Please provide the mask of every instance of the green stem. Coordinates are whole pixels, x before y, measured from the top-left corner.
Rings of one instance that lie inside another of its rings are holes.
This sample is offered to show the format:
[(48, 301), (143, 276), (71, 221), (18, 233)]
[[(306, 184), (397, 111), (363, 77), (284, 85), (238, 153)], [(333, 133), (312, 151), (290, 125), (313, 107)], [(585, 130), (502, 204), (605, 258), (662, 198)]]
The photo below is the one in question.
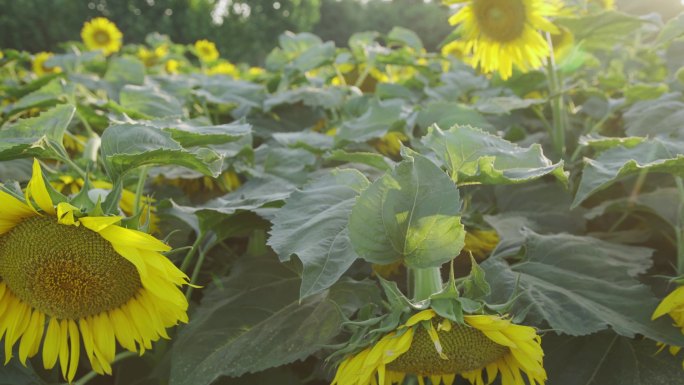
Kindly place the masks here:
[(78, 173), (80, 177), (84, 179), (86, 178), (86, 174), (84, 170), (83, 170), (67, 156), (60, 156), (60, 160), (72, 168), (74, 171)]
[(356, 87), (360, 87), (366, 79), (367, 77), (370, 73), (371, 67), (371, 63), (366, 63), (364, 70), (357, 80), (354, 85)]
[(546, 36), (550, 52), (550, 56), (547, 62), (547, 78), (549, 89), (549, 96), (551, 103), (553, 122), (551, 134), (554, 148), (558, 155), (563, 158), (565, 154), (565, 138), (564, 115), (565, 114), (560, 76), (556, 65), (550, 33), (547, 33)]
[(181, 271), (185, 272), (189, 266), (198, 248), (201, 243), (206, 237), (206, 233), (201, 232), (184, 258), (181, 264), (180, 269)]
[(677, 176), (675, 180), (679, 194), (680, 201), (679, 204), (679, 216), (677, 224), (675, 228), (676, 233), (677, 251), (677, 272), (679, 276), (684, 275), (684, 183), (681, 177)]
[(144, 187), (150, 166), (146, 165), (141, 167), (137, 185), (136, 188), (136, 192), (134, 206), (133, 215), (138, 215), (141, 207), (141, 203)]
[[(95, 371), (91, 371), (85, 375), (75, 382), (70, 385), (84, 385), (94, 378), (98, 375)], [(112, 365), (127, 358), (139, 355), (135, 352), (126, 351), (116, 355), (113, 362), (111, 363)], [(66, 385), (68, 384), (63, 384)]]
[(205, 259), (207, 253), (212, 247), (207, 247), (206, 249), (200, 250), (199, 256), (194, 268), (192, 275), (190, 279), (190, 284), (187, 288), (186, 295), (186, 299), (189, 301), (194, 288), (192, 285), (196, 285), (197, 279), (199, 275), (202, 265)]
[(409, 268), (413, 278), (413, 300), (417, 302), (427, 299), (432, 295), (439, 292), (443, 289), (443, 284), (441, 276), (441, 272), (439, 267), (434, 267), (430, 268), (421, 269), (417, 268)]

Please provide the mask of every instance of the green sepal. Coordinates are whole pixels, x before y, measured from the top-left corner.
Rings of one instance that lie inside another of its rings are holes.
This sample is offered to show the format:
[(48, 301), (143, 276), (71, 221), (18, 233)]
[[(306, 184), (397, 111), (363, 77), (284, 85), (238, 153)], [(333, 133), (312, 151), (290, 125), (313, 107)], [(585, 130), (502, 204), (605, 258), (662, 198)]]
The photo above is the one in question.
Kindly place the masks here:
[(111, 191), (107, 195), (102, 205), (102, 209), (105, 215), (119, 215), (119, 202), (120, 202), (123, 190), (123, 183), (119, 177), (113, 184)]
[(84, 183), (82, 187), (78, 193), (71, 199), (70, 203), (85, 212), (92, 212), (95, 208), (95, 203), (90, 199), (89, 192), (93, 188), (92, 184), (90, 180), (90, 164), (86, 170), (86, 174), (84, 178)]
[(461, 287), (463, 291), (463, 295), (468, 298), (476, 300), (484, 299), (490, 295), (491, 291), (490, 286), (486, 280), (484, 271), (477, 263), (471, 252), (469, 256), (471, 260), (471, 272), (461, 283)]

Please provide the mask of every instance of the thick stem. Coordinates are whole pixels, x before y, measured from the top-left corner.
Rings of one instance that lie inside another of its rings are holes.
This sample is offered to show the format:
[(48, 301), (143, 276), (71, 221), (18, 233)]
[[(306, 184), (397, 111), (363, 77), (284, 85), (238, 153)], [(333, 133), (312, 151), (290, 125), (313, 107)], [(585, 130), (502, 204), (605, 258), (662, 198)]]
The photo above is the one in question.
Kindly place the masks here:
[(546, 36), (550, 52), (550, 56), (547, 62), (547, 80), (549, 88), (549, 96), (551, 104), (553, 123), (551, 134), (554, 148), (561, 159), (565, 156), (565, 129), (564, 125), (565, 121), (564, 116), (565, 112), (564, 107), (560, 75), (557, 69), (551, 38), (551, 34), (547, 32)]
[(675, 228), (676, 233), (677, 251), (677, 272), (679, 276), (684, 275), (684, 183), (681, 177), (677, 176), (675, 180), (679, 194), (679, 206), (677, 226)]
[(136, 192), (134, 206), (133, 215), (137, 215), (141, 207), (142, 194), (144, 189), (144, 187), (150, 166), (142, 166), (140, 170), (138, 181), (136, 188)]
[(439, 267), (433, 267), (431, 268), (426, 268), (422, 269), (416, 268), (409, 268), (413, 279), (413, 300), (417, 302), (427, 299), (432, 295), (443, 290), (443, 284), (441, 276), (441, 272)]

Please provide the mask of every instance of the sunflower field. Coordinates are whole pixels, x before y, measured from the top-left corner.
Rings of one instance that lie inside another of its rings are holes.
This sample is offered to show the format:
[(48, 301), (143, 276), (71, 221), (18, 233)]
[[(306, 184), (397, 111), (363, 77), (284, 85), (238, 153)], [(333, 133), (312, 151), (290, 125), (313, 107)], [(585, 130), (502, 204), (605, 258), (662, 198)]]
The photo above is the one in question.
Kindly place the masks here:
[(309, 33), (284, 33), (261, 67), (226, 61), (211, 40), (179, 45), (160, 34), (150, 34), (143, 45), (125, 44), (126, 35), (108, 18), (85, 20), (79, 41), (64, 42), (61, 52), (0, 51), (0, 359), (0, 384), (15, 385), (394, 385), (684, 385), (684, 173), (684, 17), (633, 16), (616, 9), (610, 0), (448, 0), (453, 31), (439, 52), (426, 52), (418, 34), (404, 28), (354, 34), (344, 48)]

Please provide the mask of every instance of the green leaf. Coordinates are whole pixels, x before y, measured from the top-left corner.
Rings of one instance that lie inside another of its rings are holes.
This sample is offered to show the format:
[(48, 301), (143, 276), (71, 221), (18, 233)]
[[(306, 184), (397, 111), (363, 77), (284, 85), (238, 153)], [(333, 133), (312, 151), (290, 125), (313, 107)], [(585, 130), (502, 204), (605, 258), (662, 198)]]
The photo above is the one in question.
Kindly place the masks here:
[(517, 310), (526, 309), (532, 322), (539, 323), (544, 320), (557, 332), (573, 335), (585, 335), (597, 332), (611, 327), (616, 333), (629, 337), (641, 334), (654, 340), (680, 346), (684, 345), (684, 337), (665, 317), (651, 322), (651, 315), (659, 302), (648, 287), (640, 283), (635, 277), (646, 272), (651, 265), (651, 249), (609, 243), (590, 237), (582, 237), (565, 234), (553, 235), (539, 235), (528, 231), (523, 262), (510, 266), (501, 258), (490, 258), (481, 265), (491, 286), (495, 300), (506, 301), (514, 291), (517, 283), (521, 294), (514, 306)]
[(660, 32), (656, 40), (656, 44), (662, 44), (667, 43), (683, 35), (684, 35), (684, 13), (680, 13), (677, 17), (670, 19), (665, 25)]
[(141, 85), (144, 83), (145, 75), (145, 68), (143, 63), (135, 58), (125, 57), (115, 57), (110, 62), (104, 77), (104, 80), (115, 85), (122, 86), (125, 84), (134, 85)]
[(640, 18), (615, 11), (606, 11), (600, 13), (578, 17), (567, 17), (556, 19), (557, 23), (569, 29), (577, 42), (581, 42), (587, 50), (600, 49), (613, 49), (616, 44), (627, 39), (636, 31), (638, 31), (645, 21)]
[(245, 257), (233, 269), (230, 276), (221, 280), (204, 291), (202, 303), (191, 316), (191, 323), (182, 329), (174, 344), (171, 366), (170, 385), (208, 385), (221, 376), (235, 377), (247, 373), (253, 373), (306, 358), (331, 342), (340, 331), (344, 319), (366, 303), (377, 300), (377, 288), (373, 283), (344, 281), (326, 291), (299, 302), (300, 280), (298, 274), (276, 260), (251, 257)]
[(602, 151), (611, 148), (621, 146), (631, 148), (643, 142), (647, 138), (639, 137), (608, 137), (596, 135), (589, 135), (579, 137), (579, 144), (590, 147), (598, 151)]
[(316, 179), (291, 195), (275, 217), (268, 244), (278, 253), (281, 261), (289, 261), (292, 254), (296, 254), (303, 265), (300, 299), (319, 293), (334, 284), (358, 257), (352, 247), (348, 233), (349, 214), (357, 196), (371, 184), (359, 171), (349, 170), (335, 170)]
[(684, 175), (684, 143), (664, 140), (654, 138), (631, 148), (623, 147), (616, 147), (602, 152), (595, 160), (585, 158), (585, 165), (582, 176), (572, 207), (576, 207), (593, 194), (608, 187), (623, 177), (643, 172), (659, 172), (682, 176)]
[(198, 148), (191, 151), (183, 148), (178, 142), (173, 139), (171, 134), (153, 127), (137, 124), (121, 124), (111, 126), (103, 133), (101, 143), (101, 155), (106, 165), (107, 170), (112, 178), (116, 179), (127, 172), (144, 165), (180, 165), (202, 173), (209, 176), (217, 177), (222, 171), (223, 158), (213, 150), (206, 148)]
[(234, 111), (234, 116), (239, 117), (244, 117), (252, 108), (261, 108), (265, 97), (265, 91), (264, 86), (249, 82), (229, 79), (224, 77), (217, 79), (214, 77), (207, 77), (200, 89), (192, 91), (197, 97), (210, 103), (232, 105), (237, 106), (237, 111)]
[(408, 46), (417, 52), (421, 52), (424, 49), (423, 44), (419, 36), (414, 32), (408, 29), (398, 26), (396, 26), (388, 33), (387, 38), (390, 43), (397, 43)]
[(65, 86), (61, 78), (56, 78), (51, 81), (39, 89), (24, 96), (15, 103), (7, 107), (7, 114), (13, 114), (20, 111), (36, 107), (46, 107), (54, 105), (65, 99), (65, 95), (73, 85)]
[(319, 67), (334, 60), (335, 54), (335, 44), (331, 41), (322, 44), (314, 45), (296, 57), (292, 63), (292, 66), (301, 72), (305, 72)]
[(375, 100), (371, 100), (370, 104), (365, 113), (358, 118), (347, 120), (343, 123), (338, 132), (335, 139), (339, 142), (347, 141), (350, 142), (364, 142), (370, 139), (382, 137), (389, 131), (402, 128), (406, 125), (405, 119), (406, 114), (404, 101), (400, 100), (381, 101)]
[(603, 332), (589, 336), (579, 337), (559, 336), (548, 334), (543, 338), (544, 366), (547, 371), (550, 385), (600, 385), (609, 384), (632, 385), (669, 385), (681, 382), (682, 374), (681, 357), (674, 357), (666, 351), (656, 354), (657, 348), (654, 342), (649, 340), (633, 340), (607, 332)]
[(393, 168), (388, 162), (387, 158), (377, 153), (357, 152), (350, 153), (343, 150), (335, 150), (325, 157), (326, 160), (331, 161), (338, 161), (364, 164), (375, 168), (382, 171), (389, 171)]
[(422, 140), (424, 144), (435, 152), (449, 170), (453, 178), (459, 185), (472, 184), (506, 184), (527, 182), (549, 174), (553, 175), (560, 181), (567, 185), (567, 176), (563, 169), (563, 162), (553, 163), (543, 155), (542, 149), (539, 144), (535, 144), (528, 148), (522, 148), (499, 137), (469, 126), (455, 126), (446, 131), (442, 131), (438, 126), (434, 125), (429, 128), (428, 133)]
[(180, 102), (176, 98), (171, 95), (166, 93), (157, 87), (149, 85), (142, 86), (132, 85), (126, 85), (121, 90), (119, 96), (120, 104), (123, 108), (146, 116), (164, 118), (178, 117), (183, 115), (183, 108)]
[(482, 113), (495, 114), (509, 114), (515, 110), (528, 108), (533, 105), (543, 104), (547, 101), (543, 99), (523, 99), (513, 96), (500, 96), (498, 97), (491, 97), (483, 98), (477, 101), (474, 106), (474, 109)]
[(477, 263), (475, 259), (470, 255), (471, 263), (471, 269), (470, 273), (463, 282), (463, 296), (470, 299), (481, 299), (490, 295), (491, 291), (490, 286), (485, 278), (485, 272)]
[(264, 102), (264, 108), (267, 112), (277, 105), (302, 103), (307, 106), (314, 107), (320, 107), (326, 109), (332, 109), (339, 108), (343, 103), (346, 92), (342, 89), (337, 87), (302, 87), (295, 89), (281, 92), (268, 97)]
[(297, 132), (275, 133), (272, 135), (273, 139), (282, 145), (293, 148), (302, 148), (315, 153), (321, 153), (328, 149), (332, 148), (334, 139), (331, 136), (311, 131), (303, 131), (301, 132)]
[(670, 93), (664, 95), (657, 99), (653, 100), (646, 100), (638, 102), (633, 105), (624, 113), (625, 127), (626, 134), (630, 136), (644, 137), (648, 136), (681, 137), (684, 135), (684, 128), (681, 123), (684, 118), (684, 102), (680, 101), (682, 97), (681, 93)]
[(150, 124), (165, 131), (170, 133), (172, 138), (184, 147), (215, 145), (237, 141), (251, 135), (251, 125), (241, 122), (235, 122), (227, 124), (215, 125), (205, 125), (190, 121), (170, 120), (150, 122)]
[(62, 142), (64, 134), (75, 113), (75, 107), (68, 105), (61, 105), (45, 112), (34, 118), (23, 119), (0, 129), (0, 160), (9, 160), (24, 157), (54, 158), (58, 155), (54, 148), (63, 150)]
[(455, 125), (469, 125), (475, 127), (479, 127), (488, 130), (495, 130), (495, 127), (485, 119), (483, 115), (469, 106), (458, 104), (451, 102), (432, 102), (419, 112), (417, 118), (416, 123), (421, 127), (426, 128), (434, 124), (441, 127), (451, 127)]
[(372, 263), (381, 264), (388, 264), (402, 259), (407, 266), (421, 268), (436, 267), (450, 260), (459, 253), (464, 244), (465, 231), (460, 221), (461, 204), (458, 189), (444, 172), (430, 161), (417, 153), (398, 164), (394, 171), (386, 174), (377, 180), (361, 194), (353, 208), (350, 220), (350, 237), (355, 250), (361, 257)]
[[(0, 365), (0, 385), (48, 385), (49, 383), (41, 378), (35, 371), (30, 360), (27, 362), (27, 366), (23, 366), (16, 357), (14, 359), (10, 360), (8, 364), (4, 366)], [(0, 352), (0, 360), (5, 361), (4, 352)]]
[(278, 209), (272, 206), (285, 200), (296, 187), (292, 184), (283, 179), (270, 177), (271, 178), (253, 178), (248, 181), (237, 189), (221, 197), (213, 199), (201, 205), (186, 206), (182, 206), (174, 204), (174, 215), (189, 223), (194, 222), (188, 219), (188, 215), (193, 214), (203, 215), (203, 212), (212, 212), (221, 214), (225, 216), (232, 215), (240, 211), (251, 211), (265, 217), (272, 217)]

